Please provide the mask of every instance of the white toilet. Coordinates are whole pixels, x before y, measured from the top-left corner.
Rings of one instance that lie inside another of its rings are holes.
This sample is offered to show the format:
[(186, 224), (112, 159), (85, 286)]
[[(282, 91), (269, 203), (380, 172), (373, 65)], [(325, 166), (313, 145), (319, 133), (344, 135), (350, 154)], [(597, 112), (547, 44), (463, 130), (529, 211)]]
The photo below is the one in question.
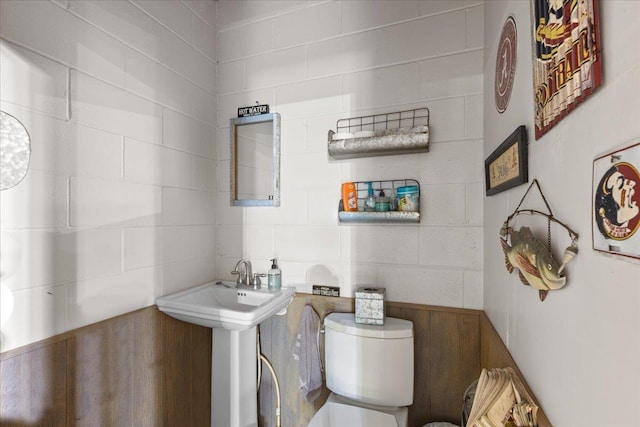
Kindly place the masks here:
[(325, 365), (327, 386), (332, 392), (327, 401), (311, 420), (308, 427), (407, 427), (408, 406), (413, 403), (414, 351), (413, 325), (411, 321), (387, 317), (383, 326), (356, 324), (354, 313), (332, 313), (325, 318)]

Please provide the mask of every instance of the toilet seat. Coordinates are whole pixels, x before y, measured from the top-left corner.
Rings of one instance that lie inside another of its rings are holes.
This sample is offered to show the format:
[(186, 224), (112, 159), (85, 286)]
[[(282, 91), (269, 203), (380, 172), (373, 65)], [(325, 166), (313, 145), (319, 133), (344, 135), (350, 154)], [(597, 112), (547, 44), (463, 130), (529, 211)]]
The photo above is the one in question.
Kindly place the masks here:
[(339, 397), (332, 393), (327, 401), (314, 416), (307, 427), (342, 427), (346, 426), (353, 427), (398, 427), (402, 419), (406, 419), (406, 408), (400, 408), (394, 411), (382, 411), (364, 407), (347, 404), (342, 401)]

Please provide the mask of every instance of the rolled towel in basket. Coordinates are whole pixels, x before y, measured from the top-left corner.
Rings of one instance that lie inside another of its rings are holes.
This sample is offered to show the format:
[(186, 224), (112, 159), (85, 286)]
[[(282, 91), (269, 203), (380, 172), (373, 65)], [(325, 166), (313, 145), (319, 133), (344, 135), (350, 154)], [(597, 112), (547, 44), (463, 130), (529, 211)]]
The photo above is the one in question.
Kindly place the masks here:
[(310, 304), (308, 304), (303, 308), (294, 344), (293, 355), (294, 359), (299, 360), (299, 377), (300, 389), (306, 401), (311, 402), (317, 398), (320, 394), (323, 382), (322, 377), (322, 366), (318, 344), (318, 337), (320, 321), (319, 317)]

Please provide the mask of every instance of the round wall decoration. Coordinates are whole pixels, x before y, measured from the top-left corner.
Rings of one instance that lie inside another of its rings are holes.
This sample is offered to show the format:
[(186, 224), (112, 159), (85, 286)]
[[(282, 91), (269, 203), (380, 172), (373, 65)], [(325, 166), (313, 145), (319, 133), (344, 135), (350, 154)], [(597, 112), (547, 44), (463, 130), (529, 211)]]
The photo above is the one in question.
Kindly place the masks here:
[(517, 56), (517, 34), (515, 20), (513, 16), (509, 16), (505, 22), (502, 31), (497, 52), (495, 76), (495, 96), (496, 108), (500, 114), (505, 111), (509, 102), (514, 80)]

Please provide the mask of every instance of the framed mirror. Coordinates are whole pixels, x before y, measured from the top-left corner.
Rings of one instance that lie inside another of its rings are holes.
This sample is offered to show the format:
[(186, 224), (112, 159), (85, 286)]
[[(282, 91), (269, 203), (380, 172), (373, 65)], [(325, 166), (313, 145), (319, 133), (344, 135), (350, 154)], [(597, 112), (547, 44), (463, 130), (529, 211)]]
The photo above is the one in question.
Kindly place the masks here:
[(231, 206), (280, 206), (280, 115), (276, 113), (271, 113), (231, 119), (230, 133), (231, 141)]

